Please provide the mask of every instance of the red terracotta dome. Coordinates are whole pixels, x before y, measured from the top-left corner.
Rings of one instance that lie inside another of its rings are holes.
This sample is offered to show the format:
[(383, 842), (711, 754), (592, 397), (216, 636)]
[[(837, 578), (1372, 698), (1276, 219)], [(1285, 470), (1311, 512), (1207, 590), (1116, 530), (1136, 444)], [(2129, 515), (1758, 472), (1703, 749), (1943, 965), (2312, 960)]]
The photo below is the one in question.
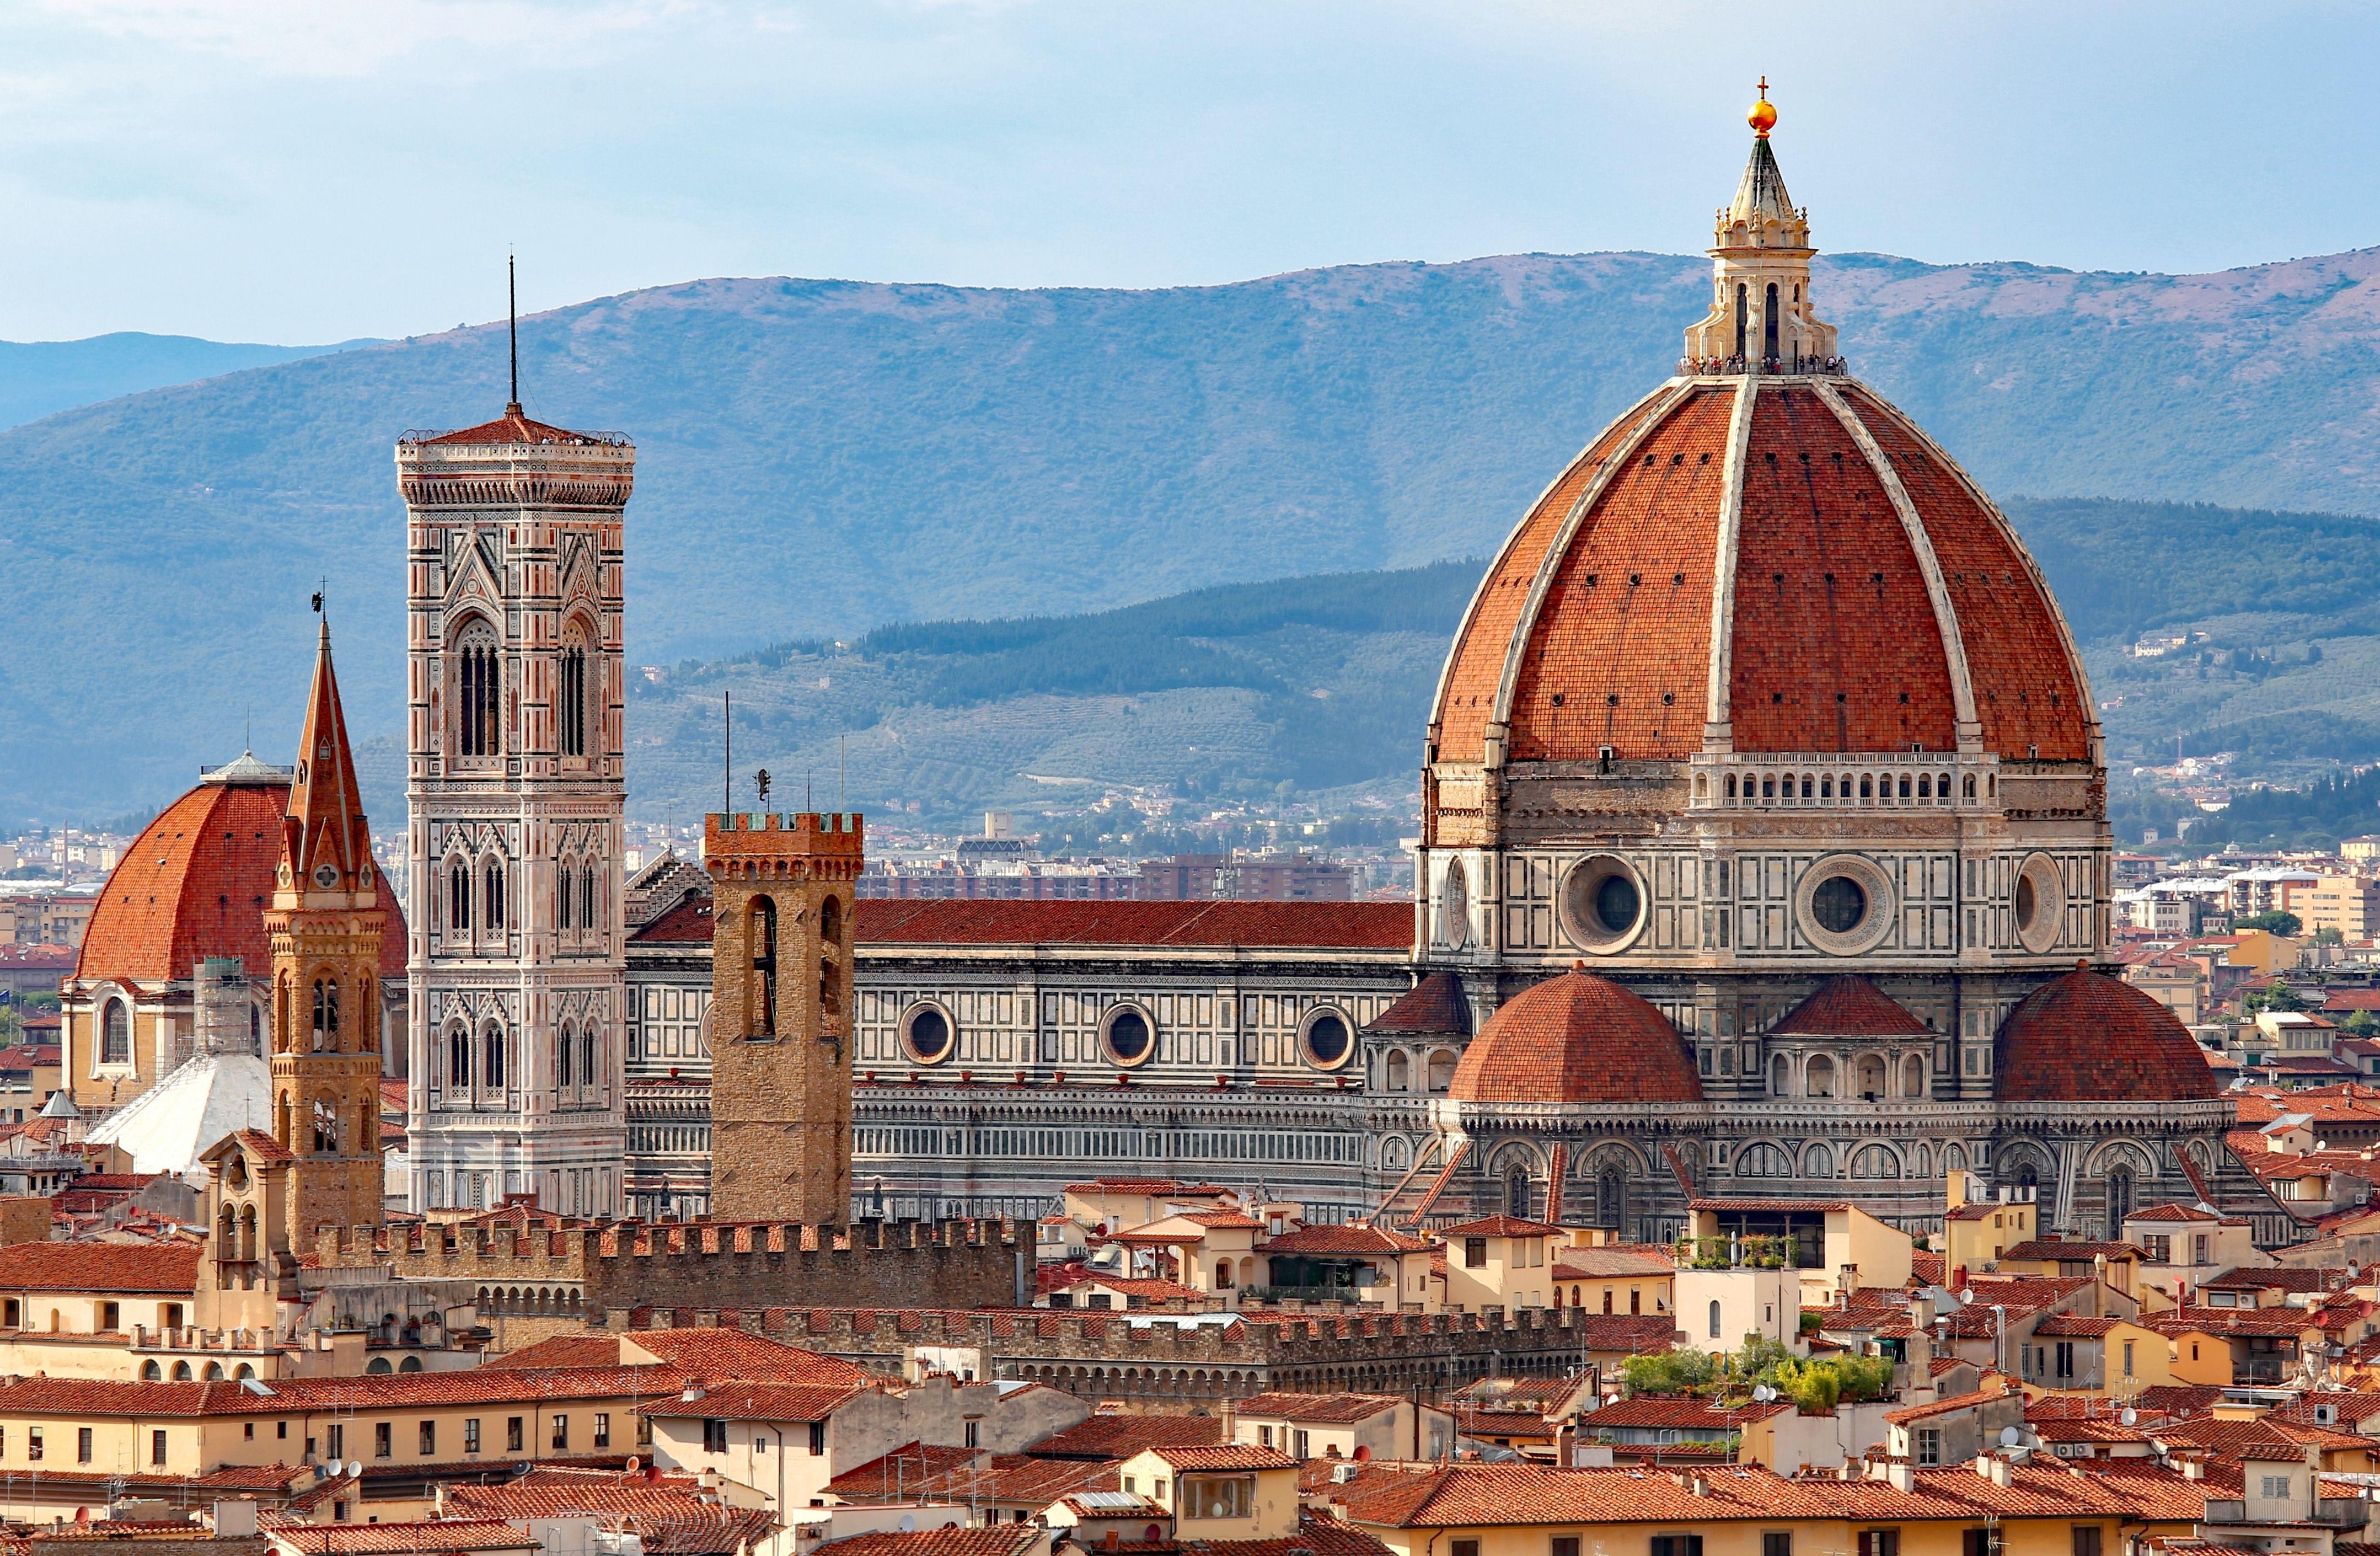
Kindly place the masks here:
[(1849, 377), (1677, 377), (1611, 425), (1554, 481), (1510, 538), (1479, 588), (1450, 654), (1433, 716), (1439, 760), (1480, 762), (1499, 725), (1511, 760), (1676, 760), (1703, 750), (1706, 725), (1728, 726), (1736, 753), (1952, 751), (1965, 722), (1983, 748), (2013, 760), (2090, 760), (2093, 721), (2074, 645), (2046, 587), (2012, 529), (1961, 469), (1891, 405)]
[(1693, 1055), (1675, 1028), (1653, 1005), (1618, 983), (1574, 969), (1533, 986), (1500, 1007), (1465, 1049), (1449, 1085), (1449, 1095), (1460, 1101), (1485, 1103), (1699, 1102), (1703, 1095)]
[(2013, 1009), (1997, 1035), (1995, 1049), (1996, 1095), (2003, 1102), (2060, 1102), (2090, 1100), (2175, 1101), (2216, 1098), (2220, 1089), (2198, 1045), (2170, 1010), (2128, 982), (2089, 969), (2078, 968), (2041, 987)]
[[(262, 920), (275, 887), (291, 775), (249, 758), (209, 776), (148, 824), (111, 873), (86, 928), (75, 975), (78, 979), (153, 982), (191, 978), (195, 961), (205, 956), (238, 956), (252, 978), (269, 972), (272, 954)], [(383, 893), (389, 922), (383, 936), (380, 971), (385, 977), (404, 976), (407, 940), (399, 909)]]

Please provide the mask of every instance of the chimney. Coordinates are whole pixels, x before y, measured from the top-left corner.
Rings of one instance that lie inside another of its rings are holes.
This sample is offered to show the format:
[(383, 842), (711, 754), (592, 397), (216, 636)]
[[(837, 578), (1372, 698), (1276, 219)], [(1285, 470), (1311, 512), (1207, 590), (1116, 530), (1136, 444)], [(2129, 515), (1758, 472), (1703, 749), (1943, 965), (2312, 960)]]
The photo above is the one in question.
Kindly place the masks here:
[(1908, 1493), (1913, 1489), (1913, 1472), (1911, 1463), (1905, 1458), (1900, 1458), (1888, 1463), (1886, 1478), (1895, 1491)]
[(2203, 1481), (2204, 1477), (2204, 1462), (2202, 1456), (2192, 1454), (2177, 1456), (2176, 1461), (2183, 1480), (2192, 1482)]
[(1105, 1549), (1111, 1551), (1117, 1549), (1119, 1542), (1119, 1532), (1113, 1527), (1110, 1527), (1105, 1533), (1103, 1542)]
[(1235, 1402), (1226, 1399), (1220, 1404), (1220, 1441), (1230, 1443), (1236, 1441), (1236, 1419)]
[(1996, 1487), (2007, 1489), (2011, 1484), (2011, 1466), (2008, 1458), (1995, 1454), (1990, 1458), (1989, 1478)]

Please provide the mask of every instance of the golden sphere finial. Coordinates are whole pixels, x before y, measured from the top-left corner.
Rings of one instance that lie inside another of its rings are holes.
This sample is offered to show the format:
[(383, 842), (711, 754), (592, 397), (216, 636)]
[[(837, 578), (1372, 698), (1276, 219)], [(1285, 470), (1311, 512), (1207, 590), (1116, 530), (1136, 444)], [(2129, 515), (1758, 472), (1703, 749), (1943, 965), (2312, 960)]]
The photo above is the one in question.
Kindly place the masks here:
[(1759, 98), (1748, 112), (1746, 118), (1759, 139), (1766, 139), (1777, 121), (1778, 115), (1774, 105), (1767, 101), (1767, 87), (1764, 74), (1758, 84)]

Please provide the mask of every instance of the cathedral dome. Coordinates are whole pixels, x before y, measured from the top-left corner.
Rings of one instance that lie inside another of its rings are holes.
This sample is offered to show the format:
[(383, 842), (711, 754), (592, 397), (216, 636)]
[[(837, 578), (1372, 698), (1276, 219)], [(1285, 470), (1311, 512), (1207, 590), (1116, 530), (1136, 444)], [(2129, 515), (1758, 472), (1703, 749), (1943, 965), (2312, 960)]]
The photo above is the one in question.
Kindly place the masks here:
[(1693, 1057), (1672, 1024), (1645, 1000), (1618, 984), (1575, 968), (1531, 987), (1501, 1006), (1468, 1045), (1449, 1084), (1449, 1095), (1458, 1101), (1478, 1103), (1699, 1102), (1703, 1093)]
[[(156, 982), (189, 979), (198, 959), (210, 956), (238, 957), (252, 978), (269, 969), (272, 956), (263, 920), (275, 888), (292, 774), (250, 757), (212, 772), (148, 825), (123, 855), (95, 905), (82, 942), (75, 978), (81, 981)], [(383, 938), (380, 971), (383, 977), (403, 977), (407, 946), (401, 926), (393, 922)]]
[(2054, 763), (2092, 761), (2095, 730), (2078, 654), (2047, 588), (2009, 524), (1964, 472), (1903, 414), (1847, 373), (1832, 327), (1814, 312), (1809, 214), (1791, 201), (1767, 133), (1776, 117), (1763, 92), (1751, 157), (1732, 201), (1716, 214), (1710, 310), (1687, 331), (1678, 373), (1609, 426), (1552, 481), (1508, 539), (1475, 595), (1451, 651), (1433, 711), (1433, 760), (1457, 763), (1676, 761), (1700, 755), (1953, 752)]
[(2080, 967), (2040, 987), (2012, 1010), (1997, 1036), (1994, 1060), (1997, 1099), (2013, 1102), (2062, 1102), (2090, 1100), (2178, 1101), (2214, 1098), (2220, 1090), (2200, 1048), (2170, 1010), (2128, 981)]
[(1457, 762), (1686, 760), (1722, 731), (1734, 754), (1992, 751), (2006, 760), (2089, 761), (2094, 724), (2074, 646), (2046, 587), (2016, 535), (1961, 469), (1875, 391), (1839, 374), (1676, 377), (1605, 430), (1536, 503), (1496, 558), (1456, 635), (1433, 714), (1439, 759)]

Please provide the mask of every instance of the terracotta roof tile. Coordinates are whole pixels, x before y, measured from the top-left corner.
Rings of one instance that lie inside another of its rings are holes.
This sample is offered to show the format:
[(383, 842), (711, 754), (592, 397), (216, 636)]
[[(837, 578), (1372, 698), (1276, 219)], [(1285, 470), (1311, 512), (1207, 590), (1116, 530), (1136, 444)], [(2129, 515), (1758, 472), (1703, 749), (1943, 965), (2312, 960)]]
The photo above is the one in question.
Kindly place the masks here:
[(310, 1556), (377, 1556), (381, 1553), (439, 1552), (540, 1549), (539, 1536), (498, 1519), (463, 1519), (395, 1523), (305, 1525), (302, 1536), (288, 1536), (290, 1543)]
[(836, 1409), (868, 1391), (859, 1385), (733, 1382), (715, 1383), (700, 1391), (701, 1398), (689, 1402), (674, 1395), (638, 1407), (638, 1414), (655, 1417), (686, 1417), (811, 1423), (828, 1419)]
[(1440, 1238), (1480, 1236), (1529, 1237), (1561, 1235), (1565, 1229), (1560, 1226), (1499, 1212), (1484, 1218), (1435, 1229)]
[(593, 445), (610, 441), (597, 434), (576, 432), (526, 417), (517, 405), (511, 405), (496, 419), (467, 428), (423, 438), (419, 441), (429, 445), (513, 444), (559, 444)]
[(1458, 975), (1442, 971), (1427, 975), (1415, 988), (1392, 1003), (1362, 1029), (1368, 1034), (1399, 1037), (1427, 1035), (1468, 1036), (1472, 1030), (1471, 1005)]
[(1265, 1416), (1298, 1422), (1330, 1423), (1354, 1423), (1394, 1409), (1402, 1403), (1398, 1398), (1360, 1393), (1318, 1394), (1288, 1392), (1266, 1392), (1242, 1400), (1235, 1407), (1240, 1417)]
[(201, 1250), (197, 1244), (134, 1245), (42, 1242), (0, 1247), (0, 1290), (18, 1292), (106, 1292), (189, 1295), (195, 1292)]
[[(1623, 464), (1610, 463), (1662, 402), (1647, 399), (1606, 428), (1526, 513), (1489, 567), (1454, 642), (1433, 712), (1441, 760), (1475, 763), (1535, 583), (1544, 574), (1548, 585), (1518, 657), (1509, 730), (1512, 760), (1590, 760), (1605, 746), (1623, 759), (1677, 759), (1698, 748), (1711, 652), (1712, 562), (1726, 488), (1726, 444), (1735, 386), (1693, 386), (1663, 409)], [(1759, 385), (1740, 477), (1729, 708), (1738, 751), (1949, 750), (1955, 711), (1943, 639), (1912, 546), (1879, 477), (1842, 423), (1807, 385), (1771, 381)], [(1941, 565), (1974, 673), (1985, 742), (2007, 758), (2087, 760), (2089, 715), (2066, 629), (2016, 538), (1944, 456), (1872, 393), (1847, 383), (1842, 395), (1897, 473)], [(1572, 513), (1590, 483), (1606, 472), (1608, 482), (1584, 513)]]
[(712, 902), (709, 894), (690, 892), (672, 906), (636, 930), (629, 938), (636, 943), (679, 943), (709, 945), (713, 936)]
[(856, 939), (861, 944), (1078, 944), (1082, 945), (1309, 947), (1360, 951), (1408, 951), (1413, 942), (1413, 910), (1409, 905), (1390, 903), (1213, 901), (1160, 902), (1020, 901), (947, 899), (861, 899), (855, 906)]
[(1608, 979), (1574, 969), (1536, 984), (1501, 1005), (1465, 1049), (1449, 1086), (1449, 1096), (1464, 1102), (1671, 1102), (1702, 1100), (1694, 1058), (1672, 1024), (1641, 996)]
[(825, 1488), (828, 1493), (844, 1501), (883, 1500), (909, 1501), (917, 1497), (920, 1488), (942, 1475), (968, 1465), (978, 1456), (978, 1450), (953, 1445), (927, 1445), (913, 1441), (888, 1453), (851, 1468), (833, 1477)]
[(1121, 1459), (1150, 1447), (1206, 1444), (1220, 1441), (1220, 1420), (1211, 1416), (1165, 1416), (1133, 1414), (1097, 1415), (1033, 1446), (1028, 1453), (1040, 1457)]
[(1879, 479), (1841, 423), (1810, 389), (1763, 385), (1757, 397), (1743, 477), (1734, 605), (1730, 711), (1737, 751), (1908, 751), (1915, 742), (1937, 753), (1955, 748), (1955, 712), (1947, 656), (1916, 555)]
[[(1038, 1544), (1045, 1533), (1038, 1524), (1001, 1524), (985, 1527), (951, 1527), (901, 1531), (878, 1531), (828, 1542), (816, 1550), (837, 1556), (1015, 1556)], [(953, 1510), (963, 1518), (965, 1510)]]
[(635, 1473), (540, 1467), (502, 1485), (453, 1485), (447, 1490), (448, 1507), (467, 1516), (513, 1519), (549, 1518), (586, 1513), (621, 1520), (642, 1537), (647, 1550), (667, 1556), (723, 1556), (759, 1543), (777, 1526), (775, 1517), (764, 1509), (738, 1509), (702, 1500), (697, 1477), (648, 1468)]
[(1961, 624), (1985, 745), (2004, 757), (2024, 760), (2037, 748), (2041, 759), (2079, 762), (2090, 759), (2088, 696), (2077, 679), (2075, 656), (2064, 625), (2016, 536), (1900, 412), (1864, 386), (1852, 384), (1844, 391), (1889, 460), (1919, 513)]
[(1925, 1022), (1888, 997), (1867, 979), (1852, 974), (1829, 979), (1767, 1030), (1769, 1036), (1820, 1036), (1882, 1037), (1928, 1035), (1931, 1030)]
[[(682, 1368), (662, 1367), (525, 1371), (495, 1368), (352, 1377), (302, 1377), (269, 1380), (261, 1393), (234, 1381), (157, 1382), (34, 1377), (0, 1382), (0, 1412), (169, 1416), (269, 1415), (346, 1407), (396, 1409), (426, 1405), (637, 1397), (676, 1392), (684, 1381)], [(150, 1246), (121, 1250), (152, 1256), (163, 1250)]]
[(1886, 1412), (1883, 1419), (1891, 1424), (1900, 1425), (1937, 1416), (1955, 1414), (1978, 1409), (1987, 1404), (2012, 1398), (2005, 1390), (1986, 1389), (1969, 1393), (1952, 1396)]
[(1297, 1462), (1278, 1450), (1245, 1443), (1218, 1443), (1207, 1445), (1181, 1444), (1160, 1444), (1148, 1449), (1178, 1471), (1293, 1468)]
[(1314, 1556), (1388, 1556), (1389, 1548), (1369, 1533), (1342, 1523), (1307, 1507), (1301, 1510), (1297, 1536), (1267, 1540), (1225, 1541), (1191, 1539), (1178, 1541), (1183, 1556), (1294, 1556), (1303, 1551)]
[(2143, 1249), (2129, 1243), (2076, 1239), (2035, 1238), (2005, 1248), (2000, 1255), (2001, 1260), (2090, 1262), (2102, 1254), (2112, 1260), (2125, 1258), (2140, 1259), (2145, 1257)]
[(1326, 1256), (1338, 1255), (1393, 1254), (1427, 1251), (1433, 1245), (1429, 1240), (1378, 1227), (1353, 1223), (1299, 1226), (1266, 1241), (1264, 1251), (1269, 1254)]
[[(197, 959), (212, 955), (238, 957), (252, 977), (269, 970), (272, 957), (262, 918), (274, 891), (290, 788), (285, 780), (271, 783), (200, 783), (159, 814), (126, 850), (94, 905), (73, 974), (80, 981), (188, 979)], [(407, 952), (401, 910), (383, 882), (382, 906), (386, 916), (380, 968), (383, 977), (403, 977)]]
[(1610, 1402), (1580, 1417), (1580, 1426), (1593, 1431), (1628, 1428), (1671, 1428), (1692, 1431), (1733, 1431), (1748, 1421), (1755, 1422), (1794, 1408), (1787, 1402), (1747, 1403), (1731, 1406), (1694, 1398), (1654, 1395), (1642, 1395)]
[(2002, 1102), (2063, 1102), (2082, 1100), (2183, 1100), (2214, 1098), (2219, 1090), (2198, 1044), (2169, 1009), (2128, 982), (2080, 967), (2041, 986), (2014, 1008), (1998, 1030), (1994, 1059), (1997, 1097)]

